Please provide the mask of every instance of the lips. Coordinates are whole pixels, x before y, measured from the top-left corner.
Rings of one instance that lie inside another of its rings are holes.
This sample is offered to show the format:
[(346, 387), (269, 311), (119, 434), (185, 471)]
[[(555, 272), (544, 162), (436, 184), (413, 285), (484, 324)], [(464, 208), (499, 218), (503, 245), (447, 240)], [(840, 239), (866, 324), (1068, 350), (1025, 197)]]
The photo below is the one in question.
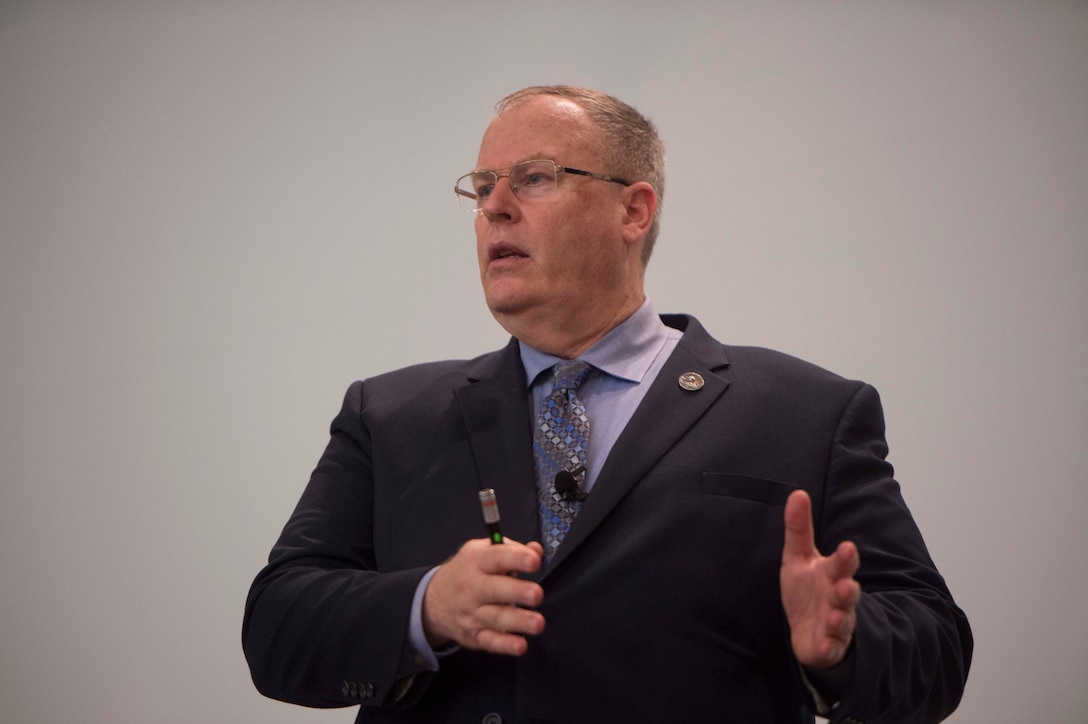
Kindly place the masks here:
[(499, 241), (491, 244), (488, 249), (489, 261), (494, 261), (512, 258), (525, 258), (529, 256), (525, 251), (506, 241)]

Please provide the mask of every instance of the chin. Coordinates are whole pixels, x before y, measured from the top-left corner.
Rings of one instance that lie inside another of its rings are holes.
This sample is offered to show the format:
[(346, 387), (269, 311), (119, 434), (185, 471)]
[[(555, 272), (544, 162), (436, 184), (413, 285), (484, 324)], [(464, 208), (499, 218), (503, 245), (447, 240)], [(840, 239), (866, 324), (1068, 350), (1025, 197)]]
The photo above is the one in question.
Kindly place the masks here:
[(487, 306), (494, 316), (507, 316), (514, 315), (524, 310), (527, 305), (523, 303), (519, 303), (515, 300), (507, 297), (500, 297), (486, 296)]
[(484, 290), (486, 303), (493, 314), (516, 314), (530, 306), (530, 299), (520, 285), (514, 285), (500, 281), (486, 286)]

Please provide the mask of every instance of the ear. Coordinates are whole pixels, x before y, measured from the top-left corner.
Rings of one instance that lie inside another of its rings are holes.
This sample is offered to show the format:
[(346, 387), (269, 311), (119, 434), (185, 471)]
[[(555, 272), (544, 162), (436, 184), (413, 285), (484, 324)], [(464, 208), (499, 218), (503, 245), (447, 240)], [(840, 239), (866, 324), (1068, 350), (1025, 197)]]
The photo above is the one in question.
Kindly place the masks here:
[(638, 182), (623, 188), (621, 199), (624, 205), (624, 225), (623, 230), (625, 242), (629, 244), (633, 244), (643, 241), (653, 222), (657, 210), (658, 200), (656, 192), (648, 182)]

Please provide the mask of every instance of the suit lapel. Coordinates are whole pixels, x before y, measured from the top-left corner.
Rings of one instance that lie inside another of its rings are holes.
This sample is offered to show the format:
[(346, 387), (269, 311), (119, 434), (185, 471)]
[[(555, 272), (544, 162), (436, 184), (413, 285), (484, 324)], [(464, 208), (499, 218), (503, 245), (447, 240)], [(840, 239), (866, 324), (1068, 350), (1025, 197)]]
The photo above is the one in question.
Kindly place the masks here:
[[(683, 318), (686, 322), (685, 334), (669, 358), (612, 449), (600, 472), (592, 492), (587, 498), (570, 531), (557, 551), (549, 567), (549, 571), (556, 569), (567, 555), (590, 535), (627, 493), (667, 452), (726, 390), (729, 381), (718, 374), (728, 366), (728, 360), (721, 345), (711, 338), (694, 318)], [(704, 380), (703, 388), (694, 391), (683, 389), (679, 383), (680, 376), (690, 372), (697, 372)], [(683, 328), (678, 320), (666, 318), (670, 326)]]
[(511, 339), (510, 345), (496, 355), (486, 357), (477, 374), (470, 377), (466, 384), (453, 390), (460, 405), (479, 479), (479, 488), (494, 488), (501, 513), (503, 534), (522, 542), (539, 539), (539, 527), (532, 448), (530, 414), (523, 367), (517, 342)]

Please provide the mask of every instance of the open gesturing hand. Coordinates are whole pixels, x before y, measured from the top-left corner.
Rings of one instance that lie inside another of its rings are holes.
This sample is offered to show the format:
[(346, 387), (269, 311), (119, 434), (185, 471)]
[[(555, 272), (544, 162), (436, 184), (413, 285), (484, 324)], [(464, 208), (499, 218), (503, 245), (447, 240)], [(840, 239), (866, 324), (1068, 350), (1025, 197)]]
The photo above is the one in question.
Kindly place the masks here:
[(788, 498), (785, 509), (785, 537), (780, 574), (781, 596), (790, 629), (793, 653), (800, 663), (815, 669), (830, 667), (842, 661), (851, 642), (856, 623), (856, 606), (861, 594), (860, 586), (853, 577), (858, 569), (860, 561), (856, 546), (850, 541), (842, 542), (830, 556), (822, 556), (815, 546), (810, 497), (803, 491), (795, 491)]

